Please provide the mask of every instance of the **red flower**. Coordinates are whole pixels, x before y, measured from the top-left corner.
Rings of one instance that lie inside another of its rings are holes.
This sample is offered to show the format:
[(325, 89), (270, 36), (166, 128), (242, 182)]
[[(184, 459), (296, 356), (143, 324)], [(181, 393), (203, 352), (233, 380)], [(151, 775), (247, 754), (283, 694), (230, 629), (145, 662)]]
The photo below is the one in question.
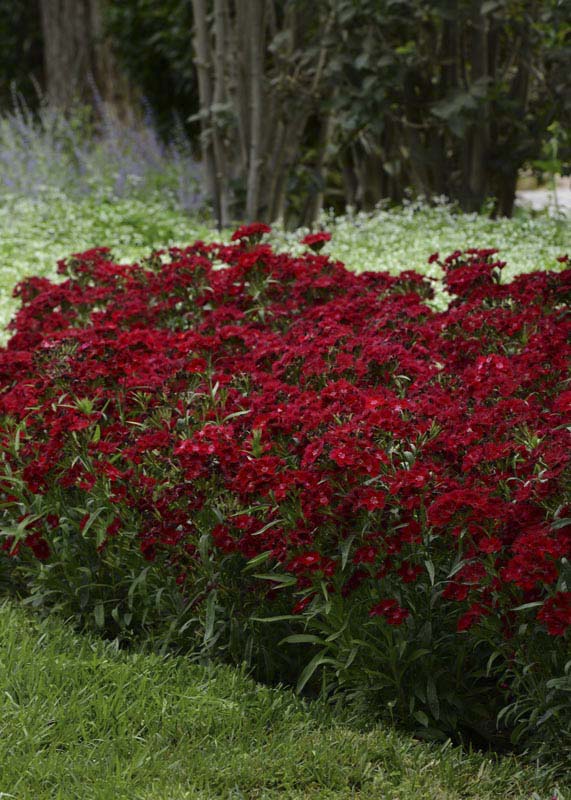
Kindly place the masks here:
[(36, 558), (43, 561), (48, 559), (50, 555), (50, 548), (46, 540), (37, 533), (34, 533), (26, 537), (25, 543), (33, 552)]
[(489, 614), (489, 609), (478, 603), (473, 603), (470, 607), (467, 612), (462, 615), (458, 620), (457, 627), (458, 632), (463, 632), (468, 630), (480, 621), (485, 615)]
[(331, 233), (324, 231), (306, 235), (301, 241), (302, 244), (306, 245), (315, 252), (319, 252), (327, 242), (331, 241)]
[(414, 565), (408, 562), (404, 562), (401, 567), (397, 571), (397, 573), (401, 578), (404, 583), (410, 583), (414, 582), (423, 571), (422, 567), (418, 565)]
[(478, 548), (483, 552), (489, 554), (493, 553), (498, 552), (502, 549), (502, 542), (496, 537), (491, 536), (481, 539), (478, 543)]
[(470, 585), (453, 582), (450, 582), (445, 588), (442, 593), (442, 598), (457, 601), (462, 601), (466, 599), (470, 591)]
[(537, 616), (538, 620), (546, 625), (549, 634), (553, 636), (563, 636), (571, 625), (571, 592), (558, 592), (552, 597), (546, 600), (539, 612)]
[(266, 224), (257, 222), (239, 227), (232, 235), (231, 240), (232, 241), (247, 239), (251, 239), (257, 241), (261, 239), (264, 234), (271, 232), (271, 227)]
[(367, 563), (373, 563), (376, 559), (378, 552), (378, 548), (371, 546), (364, 546), (356, 549), (352, 560), (354, 564)]
[(394, 599), (386, 599), (381, 601), (369, 610), (369, 617), (381, 616), (385, 618), (390, 625), (396, 626), (400, 625), (408, 618), (409, 614), (408, 610), (400, 606), (398, 602)]
[(303, 571), (304, 568), (319, 568), (323, 557), (317, 552), (311, 552), (296, 557), (288, 564), (288, 571), (295, 572)]
[(316, 593), (311, 593), (294, 604), (291, 610), (291, 614), (301, 614), (308, 606), (311, 602)]

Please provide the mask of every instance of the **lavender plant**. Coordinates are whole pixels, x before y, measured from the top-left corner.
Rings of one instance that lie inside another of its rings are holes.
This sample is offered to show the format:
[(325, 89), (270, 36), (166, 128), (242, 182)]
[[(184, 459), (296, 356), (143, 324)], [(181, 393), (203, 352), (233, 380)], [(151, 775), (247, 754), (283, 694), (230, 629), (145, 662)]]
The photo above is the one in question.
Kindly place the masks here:
[(156, 131), (151, 112), (147, 110), (142, 119), (133, 125), (120, 120), (99, 102), (97, 125), (93, 123), (85, 109), (78, 107), (70, 117), (65, 117), (42, 99), (37, 112), (32, 112), (23, 99), (15, 95), (12, 109), (0, 118), (0, 201), (13, 196), (36, 200), (54, 192), (76, 200), (92, 197), (99, 199), (144, 198), (159, 196), (163, 202), (185, 212), (196, 214), (203, 205), (198, 168), (192, 152), (192, 148), (180, 122), (174, 121), (172, 139), (165, 145)]

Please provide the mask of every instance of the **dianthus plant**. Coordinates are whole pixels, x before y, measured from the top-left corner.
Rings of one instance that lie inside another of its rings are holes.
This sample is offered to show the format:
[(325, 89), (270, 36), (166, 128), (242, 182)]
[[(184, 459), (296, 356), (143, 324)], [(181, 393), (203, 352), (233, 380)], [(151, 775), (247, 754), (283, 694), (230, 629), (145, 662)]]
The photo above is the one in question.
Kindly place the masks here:
[[(430, 309), (431, 283), (414, 272), (353, 274), (314, 247), (299, 257), (276, 253), (261, 240), (268, 229), (261, 225), (240, 229), (230, 245), (201, 243), (156, 254), (142, 264), (118, 265), (104, 248), (79, 254), (59, 264), (64, 283), (30, 278), (16, 289), (22, 302), (8, 347), (0, 353), (3, 478), (4, 557), (59, 578), (58, 593), (87, 597), (81, 573), (95, 584), (99, 569), (114, 577), (95, 610), (99, 625), (136, 619), (132, 588), (118, 599), (111, 593), (128, 572), (132, 583), (153, 574), (178, 586), (181, 609), (207, 609), (205, 642), (225, 635), (213, 618), (230, 620), (229, 630), (261, 630), (276, 617), (287, 640), (280, 650), (297, 645), (301, 687), (324, 675), (324, 686), (359, 691), (431, 735), (444, 735), (462, 724), (483, 730), (499, 709), (530, 698), (535, 728), (563, 719), (564, 673), (571, 621), (569, 475), (571, 390), (568, 383), (570, 269), (535, 273), (502, 283), (503, 264), (493, 249), (456, 252), (441, 261), (452, 302), (444, 312)], [(48, 572), (66, 554), (82, 563)], [(95, 612), (85, 599), (84, 615)]]

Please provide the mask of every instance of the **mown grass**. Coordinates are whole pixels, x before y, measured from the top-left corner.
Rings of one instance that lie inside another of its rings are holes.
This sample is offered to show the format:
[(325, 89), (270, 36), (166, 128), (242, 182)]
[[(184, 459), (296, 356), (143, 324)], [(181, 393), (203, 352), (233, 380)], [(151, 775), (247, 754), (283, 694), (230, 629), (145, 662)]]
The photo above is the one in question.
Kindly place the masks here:
[(181, 657), (166, 657), (117, 650), (113, 645), (72, 632), (71, 628), (53, 618), (41, 622), (21, 607), (6, 602), (0, 606), (0, 796), (24, 800), (184, 800), (274, 800), (378, 800), (477, 800), (566, 797), (512, 757), (495, 761), (481, 754), (466, 754), (453, 747), (420, 743), (379, 726), (361, 733), (321, 703), (305, 704), (287, 690), (258, 686), (239, 671), (224, 667), (200, 667)]

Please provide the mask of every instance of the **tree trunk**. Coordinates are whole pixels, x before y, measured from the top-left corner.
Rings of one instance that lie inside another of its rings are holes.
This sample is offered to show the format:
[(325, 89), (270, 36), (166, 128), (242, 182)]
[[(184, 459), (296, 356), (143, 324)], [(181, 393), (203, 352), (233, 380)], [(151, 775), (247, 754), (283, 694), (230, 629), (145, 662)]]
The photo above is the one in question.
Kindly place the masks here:
[(202, 157), (208, 188), (219, 224), (227, 224), (228, 217), (248, 221), (273, 221), (284, 216), (289, 175), (300, 156), (300, 148), (308, 120), (317, 111), (325, 80), (325, 65), (331, 43), (331, 21), (325, 21), (323, 34), (327, 40), (309, 59), (304, 57), (312, 30), (307, 21), (319, 29), (320, 10), (312, 6), (310, 12), (300, 4), (286, 3), (284, 9), (274, 0), (193, 0), (195, 63), (198, 75), (202, 140)]
[(262, 166), (263, 108), (264, 104), (262, 80), (264, 45), (264, 10), (262, 0), (247, 0), (248, 10), (248, 22), (249, 92), (250, 142), (248, 158), (246, 213), (247, 218), (251, 221), (256, 219), (259, 215), (261, 172)]
[[(215, 86), (214, 91), (214, 104), (219, 109), (224, 108), (228, 101), (227, 90), (227, 79), (226, 54), (228, 43), (227, 32), (228, 12), (226, 0), (215, 0), (215, 37), (216, 49), (214, 65)], [(214, 118), (211, 123), (216, 127), (213, 134), (213, 142), (216, 165), (216, 178), (219, 201), (219, 223), (222, 228), (228, 226), (230, 221), (229, 206), (229, 193), (226, 150), (223, 130)]]
[(110, 113), (125, 121), (134, 121), (136, 107), (134, 90), (120, 70), (109, 40), (104, 34), (103, 17), (105, 0), (40, 0), (40, 8), (44, 47), (44, 56), (47, 94), (49, 101), (63, 112), (69, 112), (77, 102), (94, 108), (99, 114)]
[[(480, 119), (473, 125), (470, 138), (471, 146), (469, 157), (467, 182), (468, 188), (467, 211), (480, 211), (489, 189), (488, 170), (489, 128), (489, 102), (485, 101), (480, 110)], [(469, 56), (471, 67), (471, 83), (484, 82), (489, 78), (488, 69), (488, 48), (486, 18), (482, 14), (480, 0), (475, 0), (471, 22), (471, 30)]]
[(312, 227), (317, 220), (322, 210), (323, 206), (325, 182), (325, 171), (328, 147), (332, 131), (333, 120), (330, 114), (325, 114), (320, 121), (317, 145), (317, 154), (314, 167), (314, 177), (315, 185), (313, 191), (311, 191), (307, 199), (302, 221), (302, 224), (307, 227)]
[(205, 179), (219, 228), (223, 226), (223, 219), (218, 177), (219, 173), (213, 139), (212, 109), (213, 99), (213, 91), (211, 73), (211, 62), (209, 32), (207, 22), (207, 10), (205, 0), (192, 0), (194, 19), (194, 48), (195, 56), (194, 60), (197, 71), (200, 101), (201, 146), (202, 156), (202, 165), (205, 175)]

